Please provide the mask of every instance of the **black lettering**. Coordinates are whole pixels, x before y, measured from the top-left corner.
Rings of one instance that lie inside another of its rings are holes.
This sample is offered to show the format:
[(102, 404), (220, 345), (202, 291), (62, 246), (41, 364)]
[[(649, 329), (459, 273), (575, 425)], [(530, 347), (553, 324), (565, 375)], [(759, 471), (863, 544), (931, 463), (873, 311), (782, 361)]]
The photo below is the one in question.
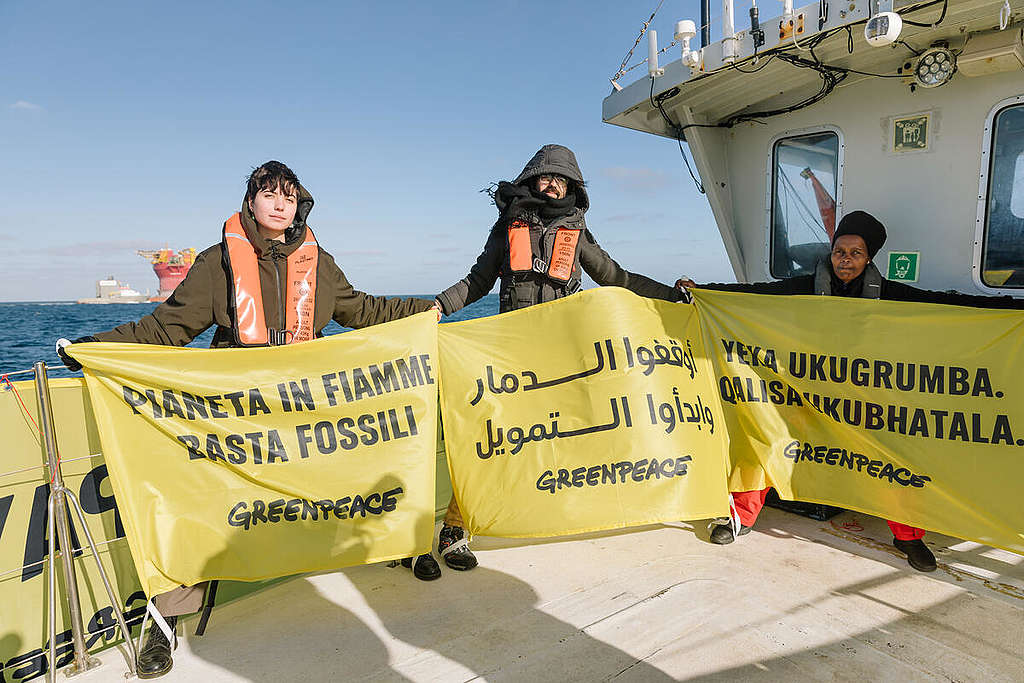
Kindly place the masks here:
[(338, 432), (340, 439), (339, 443), (341, 447), (346, 450), (350, 450), (356, 447), (359, 442), (358, 436), (353, 430), (355, 426), (355, 421), (351, 418), (345, 417), (338, 420), (337, 424)]
[(419, 386), (423, 384), (424, 382), (420, 367), (419, 359), (415, 356), (409, 356), (408, 365), (404, 359), (396, 359), (395, 363), (404, 388)]
[(206, 396), (205, 398), (208, 405), (211, 417), (216, 418), (225, 418), (229, 417), (228, 413), (222, 409), (220, 402), (220, 398), (219, 394), (214, 396)]
[(276, 523), (280, 521), (284, 509), (285, 501), (284, 499), (276, 499), (276, 500), (269, 502), (267, 506), (267, 517), (269, 522)]
[(186, 419), (193, 420), (199, 417), (208, 419), (207, 407), (204, 401), (203, 397), (190, 394), (186, 392), (181, 392), (182, 400), (186, 414)]
[(267, 414), (271, 412), (260, 391), (258, 388), (252, 388), (248, 390), (249, 408), (249, 415), (252, 416), (260, 413)]
[(246, 530), (250, 529), (251, 513), (248, 511), (246, 502), (242, 501), (235, 504), (228, 514), (228, 522), (230, 526), (242, 527)]
[(399, 384), (399, 380), (392, 363), (389, 361), (382, 363), (380, 367), (375, 364), (369, 366), (369, 373), (377, 394), (387, 393), (392, 391), (396, 391), (400, 388)]
[(123, 397), (125, 401), (129, 406), (134, 414), (141, 414), (138, 408), (144, 405), (147, 400), (145, 394), (135, 389), (122, 385)]
[(246, 460), (246, 454), (244, 448), (244, 438), (238, 434), (229, 434), (225, 439), (225, 446), (228, 452), (227, 457), (232, 464), (243, 464)]
[(235, 416), (240, 417), (246, 415), (244, 407), (241, 399), (245, 396), (245, 392), (240, 391), (224, 394), (224, 398), (230, 401), (235, 411)]
[(185, 414), (178, 400), (170, 389), (166, 389), (162, 391), (162, 406), (166, 417), (178, 417), (185, 420)]
[(190, 460), (205, 458), (205, 455), (199, 450), (200, 444), (198, 437), (191, 435), (180, 435), (175, 438), (186, 447), (188, 454)]

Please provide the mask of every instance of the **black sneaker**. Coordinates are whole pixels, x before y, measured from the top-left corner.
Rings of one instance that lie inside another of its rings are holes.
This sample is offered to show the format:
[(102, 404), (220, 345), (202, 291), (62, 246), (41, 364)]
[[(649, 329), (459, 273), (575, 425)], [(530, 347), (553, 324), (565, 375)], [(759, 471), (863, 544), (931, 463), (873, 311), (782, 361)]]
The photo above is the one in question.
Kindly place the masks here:
[(470, 570), (478, 565), (478, 561), (468, 546), (468, 541), (464, 529), (455, 526), (443, 525), (439, 534), (438, 551), (448, 567), (455, 570), (462, 571)]
[(907, 556), (908, 563), (915, 569), (922, 572), (928, 572), (935, 571), (937, 567), (935, 558), (933, 553), (920, 539), (908, 540), (902, 540), (894, 538), (893, 545)]
[[(140, 679), (150, 679), (159, 677), (170, 671), (173, 665), (172, 656), (172, 645), (163, 632), (156, 623), (151, 623), (147, 636), (146, 641), (138, 655), (137, 664), (137, 674)], [(176, 626), (177, 617), (172, 616), (165, 619), (173, 632)], [(176, 634), (173, 645), (176, 646)]]
[(431, 581), (440, 578), (441, 574), (440, 568), (435, 559), (428, 553), (416, 557), (414, 562), (414, 558), (406, 558), (401, 561), (402, 566), (408, 568), (412, 568), (414, 576), (419, 579), (425, 581)]
[[(730, 544), (735, 540), (733, 530), (731, 524), (718, 524), (712, 527), (709, 539), (711, 543), (721, 545)], [(746, 526), (741, 524), (738, 535), (744, 535), (750, 532), (752, 527)]]

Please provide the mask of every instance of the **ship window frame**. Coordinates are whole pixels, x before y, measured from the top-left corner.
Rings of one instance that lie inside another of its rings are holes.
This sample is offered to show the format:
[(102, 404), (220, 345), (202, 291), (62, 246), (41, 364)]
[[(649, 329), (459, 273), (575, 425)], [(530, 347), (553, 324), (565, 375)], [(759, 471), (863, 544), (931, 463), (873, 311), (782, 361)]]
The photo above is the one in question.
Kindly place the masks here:
[(786, 141), (817, 134), (830, 133), (837, 137), (836, 198), (836, 215), (837, 225), (843, 214), (843, 206), (845, 159), (845, 137), (841, 128), (834, 125), (820, 125), (811, 127), (782, 131), (771, 138), (768, 145), (766, 178), (765, 213), (765, 241), (764, 264), (765, 272), (771, 280), (781, 280), (792, 276), (778, 277), (772, 270), (774, 242), (773, 228), (775, 216), (774, 211), (776, 154), (779, 144)]
[(990, 215), (989, 197), (992, 183), (992, 167), (994, 160), (995, 124), (999, 115), (1007, 110), (1024, 106), (1024, 94), (998, 101), (990, 110), (985, 120), (982, 141), (982, 149), (979, 179), (978, 201), (972, 270), (972, 278), (976, 287), (989, 294), (1020, 296), (1024, 291), (1024, 285), (1008, 287), (1003, 285), (995, 286), (984, 281), (983, 269)]

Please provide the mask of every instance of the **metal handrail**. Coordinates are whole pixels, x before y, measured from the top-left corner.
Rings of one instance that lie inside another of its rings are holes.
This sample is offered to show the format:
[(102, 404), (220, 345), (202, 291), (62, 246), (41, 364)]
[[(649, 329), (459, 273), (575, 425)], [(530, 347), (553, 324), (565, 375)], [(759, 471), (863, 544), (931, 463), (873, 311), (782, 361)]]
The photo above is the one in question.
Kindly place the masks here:
[[(70, 501), (96, 563), (115, 616), (128, 648), (132, 675), (137, 669), (137, 652), (118, 597), (115, 593), (99, 556), (98, 548), (89, 529), (79, 499), (64, 484), (58, 454), (46, 364), (41, 361), (34, 364), (35, 384), (40, 420), (39, 427), (44, 440), (48, 464), (52, 477), (51, 490), (48, 501), (47, 533), (49, 544), (49, 594), (49, 657), (48, 678), (53, 681), (56, 675), (56, 620), (57, 614), (56, 585), (56, 544), (58, 536), (62, 550), (71, 548), (70, 522), (67, 512), (67, 505)], [(65, 582), (70, 617), (74, 655), (73, 663), (64, 670), (65, 676), (72, 676), (98, 666), (100, 661), (89, 656), (85, 643), (81, 609), (74, 563), (74, 552), (61, 552), (60, 556)]]

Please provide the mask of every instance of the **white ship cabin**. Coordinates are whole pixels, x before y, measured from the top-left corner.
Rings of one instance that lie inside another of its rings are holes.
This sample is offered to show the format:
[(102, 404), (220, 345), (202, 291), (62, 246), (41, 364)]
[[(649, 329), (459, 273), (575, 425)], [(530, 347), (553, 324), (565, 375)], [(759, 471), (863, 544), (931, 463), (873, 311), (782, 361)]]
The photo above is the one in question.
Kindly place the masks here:
[(722, 3), (721, 40), (698, 39), (696, 22), (679, 21), (672, 44), (648, 42), (647, 74), (632, 83), (613, 81), (614, 90), (602, 103), (605, 122), (686, 142), (711, 207), (737, 279), (744, 282), (779, 279), (812, 272), (816, 261), (825, 254), (838, 219), (851, 210), (868, 210), (886, 225), (890, 237), (875, 261), (884, 276), (925, 288), (991, 295), (1024, 295), (1024, 0), (873, 1), (821, 2), (794, 8), (791, 1), (760, 3), (765, 15), (752, 22), (753, 3)]

